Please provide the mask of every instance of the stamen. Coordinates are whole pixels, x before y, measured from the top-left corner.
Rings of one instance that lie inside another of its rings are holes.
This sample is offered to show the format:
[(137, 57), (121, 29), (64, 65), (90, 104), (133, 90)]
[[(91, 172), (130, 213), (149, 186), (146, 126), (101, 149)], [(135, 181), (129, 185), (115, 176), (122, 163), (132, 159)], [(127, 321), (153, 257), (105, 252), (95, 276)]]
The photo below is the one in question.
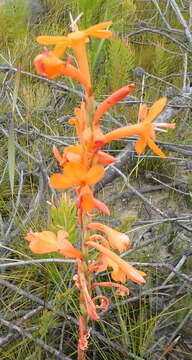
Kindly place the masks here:
[(157, 127), (154, 127), (154, 130), (157, 131), (167, 133), (167, 130), (162, 129)]
[(169, 123), (171, 124), (167, 123), (156, 123), (152, 124), (156, 127), (163, 128), (170, 128), (174, 129), (175, 128), (175, 124)]
[(77, 23), (82, 16), (83, 14), (83, 12), (82, 12), (78, 15), (76, 19), (73, 19), (71, 12), (70, 11), (69, 15), (71, 23), (70, 26), (72, 30), (72, 32), (78, 31), (78, 28)]

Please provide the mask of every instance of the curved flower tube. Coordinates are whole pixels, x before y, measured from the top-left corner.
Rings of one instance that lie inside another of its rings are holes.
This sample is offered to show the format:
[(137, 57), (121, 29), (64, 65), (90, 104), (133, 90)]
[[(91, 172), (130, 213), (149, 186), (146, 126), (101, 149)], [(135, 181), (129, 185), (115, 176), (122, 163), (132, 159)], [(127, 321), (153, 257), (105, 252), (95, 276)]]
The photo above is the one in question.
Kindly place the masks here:
[(106, 264), (105, 270), (108, 266), (113, 268), (111, 275), (114, 280), (117, 281), (124, 283), (125, 282), (127, 278), (138, 284), (141, 284), (146, 282), (144, 278), (146, 275), (144, 272), (136, 270), (135, 268), (126, 262), (121, 258), (110, 250), (99, 244), (92, 241), (88, 241), (87, 240), (86, 245), (94, 248), (100, 252), (104, 255), (103, 261), (105, 261), (105, 266)]
[(92, 284), (92, 288), (94, 288), (98, 286), (101, 287), (113, 287), (117, 288), (116, 294), (122, 296), (130, 295), (129, 294), (129, 289), (123, 285), (121, 284), (110, 282), (97, 282)]
[(118, 250), (120, 253), (131, 247), (131, 244), (128, 236), (125, 234), (113, 229), (108, 226), (101, 223), (94, 222), (96, 223), (90, 223), (88, 226), (88, 228), (94, 230), (98, 230), (104, 232), (107, 236), (111, 247)]
[(106, 112), (113, 106), (128, 95), (134, 88), (135, 86), (135, 84), (131, 83), (121, 88), (108, 97), (100, 104), (95, 112), (94, 117), (94, 125), (97, 126), (98, 126), (100, 118), (102, 117), (105, 112)]
[(94, 320), (97, 321), (99, 320), (99, 316), (98, 316), (96, 311), (96, 307), (90, 295), (88, 290), (86, 281), (84, 273), (82, 269), (82, 261), (80, 260), (77, 261), (78, 267), (78, 273), (75, 277), (76, 282), (76, 286), (80, 289), (80, 296), (81, 300), (80, 300), (85, 306), (85, 308), (89, 317)]
[(77, 30), (71, 33), (66, 36), (37, 36), (37, 42), (43, 45), (56, 45), (53, 51), (54, 55), (60, 58), (64, 53), (67, 47), (73, 48), (78, 60), (79, 67), (81, 71), (86, 77), (89, 87), (91, 87), (90, 75), (88, 61), (85, 46), (85, 44), (89, 42), (89, 37), (103, 38), (107, 38), (113, 35), (110, 30), (105, 30), (113, 23), (110, 21), (102, 23), (90, 27), (84, 30)]
[(83, 73), (68, 62), (62, 61), (53, 54), (55, 53), (45, 50), (42, 54), (38, 55), (34, 60), (34, 64), (36, 69), (37, 74), (45, 76), (51, 79), (53, 79), (58, 76), (63, 75), (71, 78), (79, 82), (83, 85), (85, 90), (88, 95), (91, 95), (91, 90), (90, 85), (85, 76)]

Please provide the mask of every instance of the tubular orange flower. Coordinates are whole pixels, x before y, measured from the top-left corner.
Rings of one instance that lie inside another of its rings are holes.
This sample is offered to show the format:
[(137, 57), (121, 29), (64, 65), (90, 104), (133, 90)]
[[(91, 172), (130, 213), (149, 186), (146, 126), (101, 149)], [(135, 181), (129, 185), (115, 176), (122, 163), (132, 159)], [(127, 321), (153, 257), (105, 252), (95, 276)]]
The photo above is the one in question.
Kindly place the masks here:
[(103, 224), (95, 222), (96, 223), (90, 223), (88, 226), (88, 228), (94, 230), (98, 230), (104, 232), (107, 236), (111, 247), (118, 250), (120, 253), (131, 247), (131, 244), (128, 236)]
[(77, 145), (68, 146), (64, 148), (64, 152), (63, 155), (59, 152), (56, 146), (54, 144), (52, 149), (55, 157), (61, 167), (65, 166), (67, 162), (81, 162), (81, 156), (83, 152), (83, 150), (80, 144), (75, 144)]
[(56, 234), (50, 231), (36, 232), (32, 232), (34, 231), (30, 230), (25, 238), (29, 243), (29, 247), (31, 251), (37, 254), (45, 254), (51, 252), (58, 252), (68, 258), (76, 258), (81, 259), (83, 256), (81, 252), (72, 246), (72, 244), (65, 238), (69, 236), (69, 235), (66, 231), (60, 230)]
[(87, 212), (91, 212), (95, 206), (94, 199), (92, 191), (88, 185), (86, 185), (81, 188), (79, 195), (78, 207)]
[(79, 338), (78, 345), (79, 349), (84, 351), (85, 350), (87, 349), (88, 345), (88, 338), (90, 334), (88, 333), (87, 333), (84, 320), (83, 316), (79, 316)]
[(99, 163), (100, 163), (104, 165), (108, 165), (113, 163), (119, 160), (109, 154), (102, 151), (98, 151), (97, 154), (98, 159)]
[(84, 141), (89, 151), (93, 151), (95, 153), (101, 149), (105, 144), (105, 136), (102, 131), (99, 127), (93, 127), (93, 129), (90, 127), (86, 127), (82, 135)]
[(147, 116), (141, 123), (128, 126), (117, 129), (110, 132), (105, 135), (106, 143), (125, 137), (129, 136), (138, 135), (140, 138), (136, 141), (135, 148), (136, 152), (140, 154), (144, 151), (146, 146), (148, 145), (154, 153), (161, 157), (161, 158), (165, 158), (166, 156), (161, 150), (154, 142), (156, 140), (155, 131), (164, 131), (160, 128), (174, 128), (176, 124), (158, 123), (151, 124), (152, 121), (158, 116), (165, 106), (167, 101), (167, 97), (164, 97), (155, 102), (149, 111)]
[[(68, 146), (64, 148), (64, 152), (62, 155), (59, 151), (55, 145), (53, 145), (52, 150), (54, 155), (56, 159), (59, 162), (59, 166), (63, 167), (69, 162), (75, 162), (80, 163), (83, 155), (83, 149), (81, 145), (77, 143), (78, 144), (74, 145)], [(107, 153), (100, 151), (97, 152), (98, 164), (107, 165), (111, 164), (117, 161), (117, 159)], [(91, 156), (93, 154), (87, 154)]]
[(131, 84), (125, 86), (115, 92), (110, 96), (103, 102), (100, 104), (95, 112), (94, 117), (94, 125), (97, 126), (98, 126), (100, 118), (101, 118), (106, 111), (107, 111), (113, 106), (125, 97), (134, 89), (135, 85), (136, 84), (131, 83)]
[(129, 295), (129, 289), (121, 284), (110, 282), (97, 282), (92, 284), (92, 288), (94, 288), (98, 286), (103, 287), (116, 287), (117, 289), (117, 293), (116, 291), (117, 295), (123, 296), (128, 295)]
[(84, 303), (86, 307), (87, 313), (90, 318), (96, 321), (100, 320), (99, 319), (99, 315), (98, 317), (96, 310), (96, 307), (93, 301), (90, 296), (90, 295), (88, 291), (85, 277), (84, 273), (82, 269), (82, 263), (79, 259), (78, 261), (78, 274), (76, 280), (76, 284), (77, 286), (80, 290), (81, 296), (83, 297)]
[(80, 31), (78, 30), (68, 34), (67, 36), (41, 36), (37, 37), (37, 42), (43, 45), (56, 45), (53, 51), (54, 55), (58, 57), (63, 55), (67, 47), (73, 48), (77, 57), (79, 65), (81, 71), (85, 76), (90, 87), (91, 82), (87, 57), (85, 46), (86, 43), (89, 42), (89, 37), (106, 38), (112, 36), (112, 32), (105, 29), (113, 23), (110, 20), (109, 22), (105, 22), (91, 27), (85, 30)]
[[(93, 165), (88, 171), (83, 164), (76, 162), (68, 162), (64, 168), (64, 174), (53, 174), (50, 178), (50, 183), (55, 189), (60, 190), (66, 189), (75, 186), (79, 195), (78, 207), (88, 212), (91, 212), (95, 206), (93, 194), (91, 188), (91, 186), (98, 182), (102, 178), (104, 174), (104, 168), (100, 165)], [(97, 207), (97, 202), (96, 205)]]
[(105, 215), (109, 216), (110, 214), (110, 212), (108, 208), (104, 203), (99, 200), (94, 198), (94, 208), (98, 209), (99, 210), (105, 214)]
[(66, 189), (71, 187), (74, 186), (78, 186), (82, 187), (87, 185), (90, 186), (96, 184), (103, 177), (104, 173), (104, 168), (99, 165), (92, 166), (88, 171), (82, 163), (68, 162), (64, 168), (64, 174), (53, 174), (50, 178), (50, 183), (55, 189), (60, 190)]
[(34, 60), (34, 64), (36, 69), (37, 74), (39, 74), (47, 77), (51, 79), (53, 79), (59, 75), (63, 75), (71, 78), (81, 83), (84, 87), (87, 94), (89, 95), (91, 94), (91, 90), (90, 85), (83, 73), (68, 62), (62, 61), (51, 52), (45, 50), (42, 54), (38, 55)]
[(146, 275), (144, 272), (136, 270), (135, 268), (126, 262), (117, 255), (107, 248), (99, 244), (92, 241), (88, 241), (87, 240), (86, 245), (94, 248), (100, 252), (104, 255), (103, 262), (105, 261), (105, 269), (108, 267), (112, 267), (113, 269), (111, 276), (113, 280), (118, 281), (123, 283), (125, 282), (127, 278), (138, 284), (144, 283), (146, 282), (144, 278)]
[(54, 52), (56, 56), (61, 57), (59, 56), (63, 55), (67, 47), (69, 47), (75, 49), (75, 47), (79, 44), (84, 44), (88, 42), (89, 42), (89, 37), (103, 38), (107, 38), (112, 36), (112, 32), (109, 30), (105, 30), (113, 23), (110, 21), (102, 23), (89, 27), (88, 29), (82, 30), (78, 30), (68, 34), (67, 36), (38, 36), (37, 38), (37, 42), (43, 45), (56, 45)]

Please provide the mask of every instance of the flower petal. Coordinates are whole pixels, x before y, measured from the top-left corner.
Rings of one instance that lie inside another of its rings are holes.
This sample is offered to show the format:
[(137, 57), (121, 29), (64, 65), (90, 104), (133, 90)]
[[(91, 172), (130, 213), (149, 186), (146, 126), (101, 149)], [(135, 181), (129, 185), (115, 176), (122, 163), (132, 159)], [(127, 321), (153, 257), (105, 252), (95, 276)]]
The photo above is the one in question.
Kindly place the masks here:
[(139, 112), (138, 117), (141, 122), (143, 122), (146, 118), (148, 113), (148, 109), (147, 104), (141, 104), (139, 110)]
[(141, 273), (117, 255), (110, 250), (106, 248), (99, 244), (92, 241), (88, 241), (87, 240), (86, 245), (91, 246), (102, 253), (113, 262), (116, 265), (116, 269), (114, 266), (113, 269), (112, 276), (114, 280), (122, 282), (125, 282), (126, 278), (126, 277), (130, 279), (134, 282), (139, 284), (144, 283), (146, 282), (144, 278), (143, 279), (144, 274), (146, 275), (143, 271), (142, 273), (143, 275), (139, 274)]
[(69, 188), (73, 186), (74, 185), (73, 180), (72, 178), (68, 178), (68, 177), (62, 174), (52, 174), (49, 180), (51, 186), (57, 190), (61, 190)]
[(104, 174), (104, 168), (100, 165), (96, 165), (92, 167), (91, 167), (87, 174), (86, 175), (86, 183), (89, 185), (93, 185), (100, 181), (103, 178)]
[(129, 295), (129, 289), (123, 285), (121, 284), (110, 282), (96, 282), (98, 283), (93, 283), (92, 286), (94, 289), (96, 286), (107, 287), (116, 287), (117, 289), (117, 290), (116, 294), (122, 296)]
[(131, 244), (129, 238), (126, 234), (120, 232), (112, 228), (101, 223), (93, 222), (95, 223), (90, 223), (88, 226), (89, 229), (98, 230), (104, 232), (107, 236), (111, 247), (118, 250), (120, 252), (122, 252), (131, 247)]
[(148, 113), (147, 117), (145, 118), (145, 122), (149, 123), (150, 122), (151, 122), (161, 113), (165, 106), (167, 102), (167, 97), (163, 97), (161, 98), (154, 103), (149, 110)]
[(52, 79), (59, 75), (63, 73), (63, 68), (65, 63), (55, 56), (53, 53), (46, 50), (41, 54), (35, 57), (34, 62), (37, 74), (39, 74), (47, 77), (51, 79)]
[(139, 154), (143, 152), (144, 151), (147, 144), (146, 138), (144, 137), (140, 137), (136, 142), (134, 148), (135, 146), (135, 151)]
[(52, 52), (55, 56), (60, 57), (64, 54), (67, 47), (67, 42), (66, 42), (56, 45)]
[(166, 158), (166, 156), (156, 144), (149, 138), (147, 140), (148, 147), (149, 146), (153, 152), (162, 158)]
[(92, 31), (94, 30), (90, 31), (89, 32), (89, 36), (95, 37), (98, 38), (107, 38), (112, 36), (112, 31), (108, 30), (100, 30)]
[(94, 198), (94, 208), (96, 208), (105, 214), (105, 215), (110, 216), (110, 212), (108, 208), (104, 203), (99, 200)]
[(83, 31), (86, 32), (88, 35), (90, 30), (91, 33), (92, 31), (101, 30), (105, 30), (103, 29), (107, 28), (112, 25), (112, 21), (108, 21), (106, 22), (100, 23), (92, 26), (85, 30)]
[(83, 254), (77, 249), (73, 247), (73, 246), (68, 240), (64, 239), (63, 240), (58, 242), (59, 249), (58, 251), (67, 258), (81, 259), (83, 258)]
[(108, 165), (118, 161), (118, 159), (114, 157), (109, 154), (102, 151), (98, 151), (97, 155), (98, 157), (99, 162), (104, 165)]
[(89, 186), (85, 185), (81, 190), (80, 195), (79, 207), (84, 210), (88, 212), (91, 212), (93, 210), (94, 206), (94, 201), (93, 194)]
[(86, 170), (84, 166), (80, 163), (73, 162), (69, 162), (65, 167), (64, 170), (64, 174), (69, 178), (73, 179), (73, 184), (76, 185), (80, 185), (82, 181), (83, 182), (84, 182), (86, 177)]
[(63, 157), (55, 145), (53, 145), (52, 150), (55, 157), (58, 162), (62, 162), (63, 161)]
[(46, 45), (54, 45), (59, 44), (63, 43), (62, 44), (66, 42), (66, 43), (68, 42), (68, 38), (65, 36), (38, 36), (36, 39), (36, 40), (39, 44)]
[(56, 235), (53, 232), (49, 231), (37, 232), (32, 232), (32, 230), (30, 230), (26, 237), (24, 238), (30, 242), (29, 247), (31, 250), (33, 252), (37, 254), (45, 254), (51, 252), (56, 252), (58, 251), (58, 247)]

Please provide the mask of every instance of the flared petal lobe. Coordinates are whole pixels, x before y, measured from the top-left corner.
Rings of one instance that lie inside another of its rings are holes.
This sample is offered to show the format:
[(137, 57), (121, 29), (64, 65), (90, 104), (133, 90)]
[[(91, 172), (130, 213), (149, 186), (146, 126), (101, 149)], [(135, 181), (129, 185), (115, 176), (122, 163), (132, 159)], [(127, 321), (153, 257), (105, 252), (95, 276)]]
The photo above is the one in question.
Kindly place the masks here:
[(44, 254), (52, 252), (58, 252), (68, 258), (75, 258), (80, 259), (82, 258), (82, 254), (80, 251), (73, 247), (71, 243), (65, 238), (69, 236), (69, 235), (66, 231), (62, 230), (58, 230), (57, 235), (56, 234), (50, 231), (34, 232), (30, 230), (25, 238), (29, 243), (29, 247), (31, 251), (37, 254)]
[(54, 189), (58, 190), (62, 190), (70, 188), (75, 185), (74, 184), (73, 179), (69, 178), (68, 178), (63, 174), (52, 174), (49, 180), (50, 184)]
[(135, 146), (135, 151), (139, 154), (141, 154), (145, 149), (147, 145), (147, 139), (146, 141), (145, 137), (143, 137), (139, 138), (137, 141), (136, 139)]
[(96, 165), (92, 167), (91, 167), (86, 176), (86, 183), (89, 185), (93, 185), (100, 181), (103, 178), (104, 174), (104, 168), (100, 165)]
[(45, 231), (38, 233), (39, 232), (34, 232), (31, 230), (30, 230), (25, 238), (28, 242), (29, 240), (29, 248), (30, 248), (32, 252), (39, 254), (45, 254), (51, 252), (57, 252), (58, 250), (57, 239), (56, 234), (55, 234), (50, 231)]
[(165, 107), (167, 103), (167, 97), (163, 97), (161, 98), (154, 103), (150, 108), (144, 121), (149, 123), (153, 121), (163, 110)]

